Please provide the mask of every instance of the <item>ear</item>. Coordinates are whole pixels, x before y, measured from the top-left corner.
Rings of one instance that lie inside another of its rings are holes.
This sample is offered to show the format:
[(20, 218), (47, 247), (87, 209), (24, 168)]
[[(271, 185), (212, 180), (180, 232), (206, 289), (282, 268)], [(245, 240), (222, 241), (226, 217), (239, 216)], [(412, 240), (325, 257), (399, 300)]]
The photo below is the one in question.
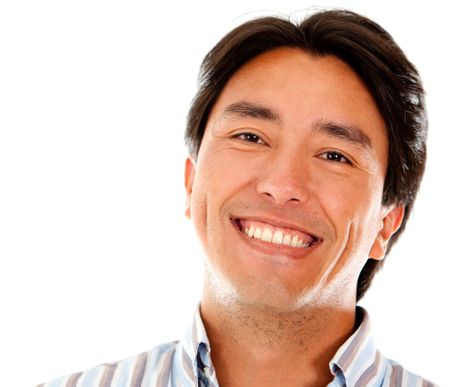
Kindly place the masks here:
[(385, 255), (389, 240), (400, 227), (402, 223), (404, 215), (404, 206), (398, 206), (394, 207), (390, 207), (386, 208), (381, 221), (381, 227), (374, 242), (370, 251), (369, 257), (376, 260), (382, 260)]
[(195, 162), (190, 156), (186, 159), (185, 164), (185, 177), (184, 182), (186, 193), (185, 217), (190, 218), (190, 213), (191, 199), (192, 189), (195, 177)]

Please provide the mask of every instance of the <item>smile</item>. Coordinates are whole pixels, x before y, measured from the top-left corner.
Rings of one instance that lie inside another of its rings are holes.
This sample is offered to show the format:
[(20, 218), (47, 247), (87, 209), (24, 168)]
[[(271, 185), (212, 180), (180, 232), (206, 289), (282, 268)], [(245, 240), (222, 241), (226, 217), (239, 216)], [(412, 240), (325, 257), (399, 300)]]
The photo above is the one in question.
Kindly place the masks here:
[(318, 238), (301, 231), (290, 228), (276, 226), (270, 223), (260, 221), (239, 219), (235, 219), (233, 222), (241, 232), (245, 234), (247, 237), (260, 240), (266, 242), (277, 245), (283, 245), (295, 248), (305, 249), (319, 241)]

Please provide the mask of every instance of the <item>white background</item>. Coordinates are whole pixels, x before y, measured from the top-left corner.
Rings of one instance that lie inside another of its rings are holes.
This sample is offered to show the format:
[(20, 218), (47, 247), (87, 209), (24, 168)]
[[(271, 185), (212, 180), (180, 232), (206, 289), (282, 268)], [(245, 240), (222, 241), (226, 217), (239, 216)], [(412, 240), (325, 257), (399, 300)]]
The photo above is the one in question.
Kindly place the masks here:
[(449, 188), (448, 69), (448, 23), (446, 13), (428, 3), (340, 1), (325, 3), (294, 1), (198, 2), (102, 1), (98, 0), (58, 1), (8, 1), (0, 4), (0, 386), (31, 386), (49, 379), (142, 352), (161, 342), (180, 338), (201, 293), (201, 253), (189, 221), (184, 218), (183, 164), (186, 153), (183, 142), (185, 118), (196, 87), (196, 77), (202, 57), (227, 31), (251, 17), (277, 13), (302, 15), (305, 9), (319, 5), (346, 7), (371, 17), (388, 30), (420, 70), (427, 90), (430, 123), (429, 158), (426, 174), (410, 225), (362, 304), (370, 310), (377, 344), (385, 355), (443, 385), (448, 382), (445, 367), (449, 358), (448, 307), (450, 256), (448, 249)]

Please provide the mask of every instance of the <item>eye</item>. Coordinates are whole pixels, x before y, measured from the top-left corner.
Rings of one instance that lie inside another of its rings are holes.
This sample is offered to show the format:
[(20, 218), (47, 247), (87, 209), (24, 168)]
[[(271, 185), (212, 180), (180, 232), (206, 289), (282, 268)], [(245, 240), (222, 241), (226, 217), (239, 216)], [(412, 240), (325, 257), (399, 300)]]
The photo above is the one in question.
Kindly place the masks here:
[(265, 144), (265, 143), (261, 138), (261, 137), (253, 133), (249, 132), (244, 132), (246, 133), (240, 133), (233, 136), (233, 138), (238, 138), (246, 142), (249, 142), (257, 144)]
[(340, 163), (352, 164), (349, 160), (349, 159), (344, 156), (340, 153), (335, 151), (329, 151), (324, 153), (320, 156), (320, 157), (329, 161)]

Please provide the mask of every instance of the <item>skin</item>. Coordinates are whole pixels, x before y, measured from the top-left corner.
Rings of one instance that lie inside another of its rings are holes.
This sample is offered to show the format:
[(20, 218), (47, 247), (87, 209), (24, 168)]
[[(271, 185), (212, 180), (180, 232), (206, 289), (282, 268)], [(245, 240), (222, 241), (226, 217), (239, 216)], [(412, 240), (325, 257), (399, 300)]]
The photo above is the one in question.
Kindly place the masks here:
[[(185, 167), (185, 183), (187, 195), (186, 215), (192, 219), (205, 252), (205, 279), (201, 312), (211, 344), (213, 363), (221, 386), (324, 386), (333, 379), (327, 365), (337, 350), (355, 330), (356, 285), (360, 271), (368, 258), (383, 259), (388, 240), (402, 224), (403, 207), (386, 207), (382, 205), (383, 184), (386, 173), (388, 143), (385, 124), (372, 97), (362, 81), (350, 67), (334, 56), (313, 57), (299, 49), (279, 48), (254, 58), (238, 70), (229, 80), (210, 113), (197, 160), (188, 157)], [(314, 237), (315, 243), (307, 248), (284, 247), (245, 236), (238, 228), (239, 219), (259, 220), (296, 229)], [(371, 143), (364, 145), (316, 128), (326, 121), (358, 129)], [(277, 115), (277, 119), (225, 113), (230, 105), (243, 102), (264, 107)]]

